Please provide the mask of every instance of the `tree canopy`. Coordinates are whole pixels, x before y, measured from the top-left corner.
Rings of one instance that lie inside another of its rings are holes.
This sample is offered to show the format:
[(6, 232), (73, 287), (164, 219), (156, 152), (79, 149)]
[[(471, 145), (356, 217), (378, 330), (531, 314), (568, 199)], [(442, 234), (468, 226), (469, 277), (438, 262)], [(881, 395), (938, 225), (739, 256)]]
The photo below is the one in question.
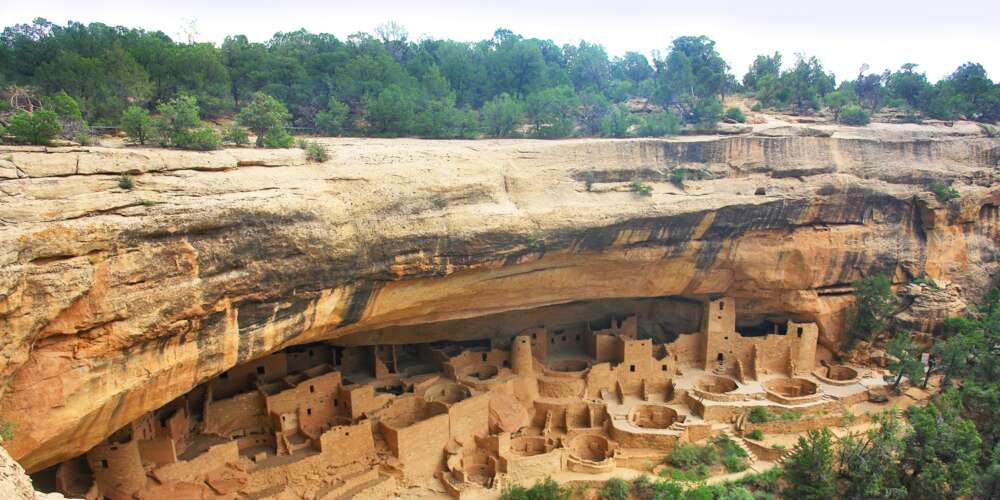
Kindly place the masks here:
[[(664, 55), (633, 52), (611, 57), (601, 45), (586, 41), (559, 46), (551, 40), (525, 37), (501, 27), (485, 40), (470, 42), (428, 38), (412, 39), (402, 25), (387, 22), (370, 33), (357, 33), (342, 39), (330, 34), (304, 31), (280, 32), (260, 43), (238, 33), (227, 37), (220, 45), (174, 40), (162, 32), (96, 23), (67, 22), (64, 26), (39, 18), (31, 23), (8, 26), (0, 35), (0, 83), (34, 89), (38, 98), (64, 93), (75, 101), (83, 119), (92, 124), (117, 124), (132, 105), (154, 113), (160, 104), (182, 97), (195, 98), (203, 118), (213, 120), (240, 112), (258, 92), (273, 97), (288, 109), (288, 125), (317, 128), (332, 134), (365, 135), (418, 135), (430, 137), (466, 137), (480, 130), (503, 135), (526, 131), (544, 137), (602, 134), (606, 124), (619, 136), (622, 123), (643, 125), (645, 119), (622, 121), (620, 105), (631, 99), (648, 99), (663, 112), (674, 112), (681, 122), (710, 128), (718, 118), (716, 102), (737, 91), (752, 95), (764, 106), (807, 114), (829, 106), (836, 111), (854, 103), (869, 113), (890, 105), (917, 116), (949, 119), (964, 118), (988, 121), (1000, 119), (1000, 89), (979, 63), (965, 63), (939, 82), (930, 82), (914, 63), (893, 72), (869, 73), (864, 65), (856, 78), (838, 82), (817, 58), (798, 54), (790, 61), (777, 52), (757, 57), (739, 82), (708, 36), (684, 36), (664, 41)], [(516, 109), (503, 99), (511, 99), (525, 111), (531, 130), (522, 129), (522, 123), (503, 125)]]

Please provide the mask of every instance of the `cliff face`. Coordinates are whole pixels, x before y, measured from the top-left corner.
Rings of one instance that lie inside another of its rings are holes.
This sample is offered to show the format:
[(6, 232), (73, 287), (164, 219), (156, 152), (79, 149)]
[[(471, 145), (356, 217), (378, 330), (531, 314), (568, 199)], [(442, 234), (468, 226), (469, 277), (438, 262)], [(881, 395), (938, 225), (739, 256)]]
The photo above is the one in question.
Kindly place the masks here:
[[(122, 426), (230, 367), (289, 345), (339, 337), (349, 342), (418, 341), (450, 336), (455, 320), (582, 300), (723, 294), (736, 297), (742, 314), (783, 313), (820, 324), (822, 344), (834, 347), (841, 332), (852, 280), (881, 270), (902, 283), (923, 275), (955, 284), (963, 299), (973, 299), (992, 284), (997, 271), (1000, 141), (978, 137), (976, 127), (906, 126), (852, 129), (767, 128), (743, 135), (655, 140), (491, 141), (323, 140), (332, 160), (308, 165), (300, 152), (238, 150), (202, 154), (140, 149), (7, 149), (0, 152), (0, 377), (4, 381), (0, 415), (16, 424), (16, 439), (4, 445), (31, 472), (82, 453)], [(931, 180), (954, 181), (962, 197), (942, 205), (926, 188)], [(136, 188), (129, 191), (117, 187), (120, 172), (134, 173)], [(628, 191), (633, 179), (653, 186), (649, 198)], [(704, 172), (705, 179), (677, 182), (679, 169)], [(414, 326), (447, 321), (445, 329)]]

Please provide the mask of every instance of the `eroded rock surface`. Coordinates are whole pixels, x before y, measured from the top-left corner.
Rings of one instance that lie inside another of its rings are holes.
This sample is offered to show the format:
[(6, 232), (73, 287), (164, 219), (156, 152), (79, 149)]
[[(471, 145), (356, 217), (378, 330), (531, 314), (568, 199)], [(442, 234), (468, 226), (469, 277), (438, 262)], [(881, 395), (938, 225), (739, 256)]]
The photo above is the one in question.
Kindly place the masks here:
[[(390, 334), (410, 342), (422, 341), (422, 325), (582, 300), (632, 297), (729, 295), (736, 298), (744, 315), (784, 312), (819, 325), (821, 345), (836, 346), (850, 299), (850, 281), (874, 272), (887, 272), (900, 284), (923, 276), (957, 285), (963, 300), (974, 299), (992, 284), (997, 270), (1000, 141), (979, 136), (976, 126), (908, 126), (855, 129), (828, 127), (821, 133), (773, 127), (743, 135), (662, 140), (456, 141), (322, 139), (332, 158), (324, 164), (307, 164), (300, 151), (227, 150), (208, 154), (138, 149), (3, 149), (0, 169), (0, 376), (4, 381), (0, 415), (16, 424), (16, 440), (4, 444), (30, 472), (83, 453), (115, 430), (237, 364), (290, 345), (348, 336), (356, 343)], [(931, 180), (953, 182), (963, 196), (943, 205), (926, 188)], [(704, 171), (704, 179), (674, 183), (679, 168)], [(653, 196), (644, 198), (628, 190), (635, 179), (653, 186)], [(117, 187), (120, 173), (133, 173), (137, 186), (130, 192)]]

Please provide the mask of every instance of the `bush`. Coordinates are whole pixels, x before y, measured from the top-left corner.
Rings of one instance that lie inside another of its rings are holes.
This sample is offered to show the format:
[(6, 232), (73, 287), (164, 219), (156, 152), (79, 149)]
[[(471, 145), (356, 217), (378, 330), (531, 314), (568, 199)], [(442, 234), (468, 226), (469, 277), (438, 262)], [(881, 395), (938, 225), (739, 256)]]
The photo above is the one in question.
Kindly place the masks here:
[(601, 136), (608, 137), (622, 138), (627, 136), (633, 120), (632, 116), (626, 107), (622, 106), (614, 106), (601, 120), (600, 124)]
[(803, 415), (802, 413), (795, 411), (785, 411), (780, 414), (780, 419), (784, 421), (790, 421), (799, 420)]
[(133, 179), (130, 175), (126, 174), (122, 174), (118, 179), (118, 186), (122, 189), (129, 190), (133, 189), (135, 185)]
[(295, 143), (294, 138), (282, 127), (277, 127), (269, 130), (262, 136), (258, 136), (258, 145), (261, 145), (266, 148), (291, 148)]
[(480, 114), (483, 132), (490, 137), (506, 137), (514, 134), (523, 116), (524, 112), (522, 103), (508, 95), (504, 93), (483, 104)]
[(177, 148), (189, 150), (206, 151), (215, 150), (221, 148), (221, 138), (217, 132), (208, 126), (197, 129), (176, 134), (173, 140)]
[(156, 130), (160, 144), (164, 146), (172, 145), (176, 146), (185, 140), (182, 136), (191, 129), (200, 126), (200, 112), (195, 98), (190, 96), (180, 96), (160, 104), (156, 107), (160, 115), (153, 125)]
[(724, 115), (725, 118), (739, 123), (745, 123), (746, 117), (742, 111), (739, 107), (731, 107), (727, 109)]
[(681, 125), (680, 120), (674, 112), (669, 111), (658, 112), (647, 114), (641, 121), (637, 133), (640, 137), (655, 137), (671, 135), (677, 135), (680, 131)]
[(746, 434), (746, 438), (758, 441), (762, 440), (764, 436), (762, 429), (754, 429)]
[(655, 484), (645, 475), (640, 475), (632, 481), (632, 490), (636, 498), (641, 499), (649, 499), (653, 498), (655, 490)]
[(638, 180), (632, 182), (630, 187), (632, 192), (634, 192), (641, 196), (651, 196), (653, 191), (653, 187)]
[(707, 466), (703, 464), (699, 464), (688, 470), (683, 470), (672, 467), (665, 467), (659, 471), (659, 476), (675, 481), (694, 482), (699, 482), (705, 480), (709, 475), (709, 471)]
[(695, 124), (702, 129), (715, 129), (723, 114), (722, 105), (715, 97), (705, 97), (697, 100), (693, 108), (690, 118), (690, 122)]
[(316, 126), (325, 133), (331, 135), (339, 135), (343, 130), (343, 126), (347, 119), (349, 112), (349, 107), (336, 98), (331, 96), (328, 103), (327, 109), (316, 114), (314, 121)]
[(761, 423), (768, 422), (771, 418), (767, 408), (762, 406), (758, 406), (751, 409), (749, 413), (748, 418), (751, 422), (756, 423)]
[(82, 146), (89, 146), (95, 143), (94, 137), (90, 135), (85, 133), (77, 134), (73, 139), (74, 141)]
[(720, 457), (720, 461), (730, 473), (745, 470), (748, 466), (747, 461), (748, 453), (727, 435), (721, 434), (712, 440), (712, 444), (718, 449)]
[(841, 123), (854, 126), (863, 126), (870, 123), (870, 115), (858, 106), (845, 106), (840, 113), (839, 119)]
[(667, 462), (683, 470), (690, 470), (700, 465), (705, 466), (710, 466), (715, 464), (718, 460), (718, 456), (713, 446), (704, 446), (688, 443), (678, 443), (671, 451), (667, 458)]
[(542, 481), (538, 482), (528, 489), (518, 485), (511, 485), (505, 486), (501, 494), (501, 500), (567, 500), (570, 495), (570, 491), (562, 487), (550, 478), (546, 478)]
[(630, 487), (628, 482), (620, 478), (612, 478), (606, 482), (599, 492), (599, 497), (603, 500), (628, 500), (629, 498)]
[[(240, 124), (250, 129), (257, 136), (256, 145), (267, 147), (291, 147), (291, 142), (287, 145), (267, 145), (267, 137), (277, 130), (288, 135), (284, 130), (284, 123), (290, 119), (290, 115), (285, 105), (273, 97), (262, 92), (256, 92), (249, 103), (240, 111), (237, 118)], [(277, 140), (284, 141), (284, 138), (272, 138), (272, 141)]]
[(305, 149), (307, 159), (311, 161), (320, 163), (328, 160), (329, 156), (327, 152), (320, 144), (313, 142), (307, 142)]
[(58, 135), (62, 128), (56, 113), (43, 109), (38, 109), (31, 113), (19, 111), (11, 118), (7, 128), (7, 133), (11, 135), (14, 142), (41, 145), (47, 144)]
[(147, 110), (138, 106), (129, 106), (123, 113), (119, 122), (120, 126), (129, 139), (142, 145), (149, 139), (153, 130), (154, 121), (150, 116)]
[(955, 188), (941, 182), (932, 182), (929, 189), (934, 193), (935, 196), (940, 202), (945, 203), (953, 199), (956, 199), (960, 197), (959, 191)]
[(233, 122), (223, 130), (222, 137), (223, 142), (237, 146), (244, 146), (249, 144), (249, 137), (247, 131), (236, 122)]
[(15, 436), (14, 431), (14, 425), (10, 422), (4, 419), (0, 419), (0, 442), (5, 441), (13, 440)]
[(703, 169), (679, 168), (675, 168), (670, 173), (669, 179), (672, 184), (682, 189), (684, 188), (684, 181), (689, 178), (700, 180), (706, 178), (708, 175), (707, 171)]

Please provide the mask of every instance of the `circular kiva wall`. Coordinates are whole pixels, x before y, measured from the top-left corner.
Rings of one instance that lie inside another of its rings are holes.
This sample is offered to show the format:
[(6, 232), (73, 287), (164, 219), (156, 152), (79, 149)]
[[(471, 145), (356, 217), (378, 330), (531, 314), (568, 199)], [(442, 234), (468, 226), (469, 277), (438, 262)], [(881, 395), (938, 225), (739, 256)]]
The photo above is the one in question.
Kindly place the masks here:
[(603, 436), (588, 434), (583, 434), (578, 436), (571, 441), (570, 450), (571, 454), (576, 457), (582, 459), (597, 462), (604, 461), (612, 456), (612, 451), (608, 440)]
[(430, 402), (438, 402), (448, 404), (452, 404), (463, 400), (471, 396), (471, 392), (469, 388), (460, 384), (448, 382), (434, 385), (425, 392), (424, 399)]
[(696, 388), (707, 393), (723, 394), (735, 391), (738, 387), (738, 384), (733, 380), (725, 377), (715, 376), (707, 376), (700, 379), (696, 384)]
[(841, 365), (830, 365), (832, 366), (817, 369), (813, 373), (823, 381), (829, 383), (837, 385), (847, 385), (855, 382), (859, 379), (859, 374), (855, 369)]
[(560, 372), (575, 373), (585, 371), (590, 367), (590, 363), (588, 361), (580, 359), (563, 359), (553, 361), (548, 364), (548, 369), (553, 371)]
[(766, 390), (787, 398), (796, 398), (814, 395), (817, 393), (817, 385), (809, 380), (798, 378), (783, 378), (769, 381), (764, 384)]
[(525, 456), (530, 456), (537, 455), (549, 452), (553, 448), (545, 437), (535, 436), (524, 436), (511, 439), (510, 450), (515, 454)]
[(629, 415), (629, 421), (633, 424), (639, 427), (653, 429), (665, 429), (670, 427), (673, 423), (677, 421), (677, 415), (676, 411), (669, 407), (653, 405), (639, 405), (632, 409)]

